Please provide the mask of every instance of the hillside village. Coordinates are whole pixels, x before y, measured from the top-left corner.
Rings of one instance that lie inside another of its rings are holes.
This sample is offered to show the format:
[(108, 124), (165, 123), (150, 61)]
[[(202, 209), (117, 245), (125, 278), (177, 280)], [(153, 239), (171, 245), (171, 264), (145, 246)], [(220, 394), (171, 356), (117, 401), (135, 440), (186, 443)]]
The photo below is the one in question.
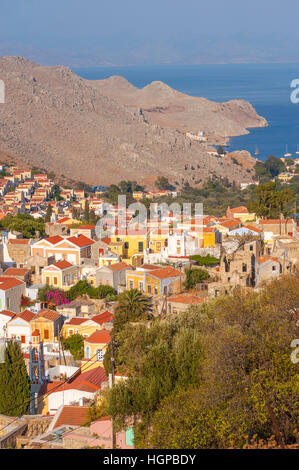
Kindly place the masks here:
[[(244, 206), (228, 208), (221, 217), (209, 215), (184, 217), (172, 210), (158, 206), (154, 217), (136, 222), (136, 209), (114, 206), (104, 201), (102, 189), (86, 196), (85, 191), (59, 187), (46, 174), (2, 165), (0, 169), (5, 175), (0, 181), (0, 221), (6, 217), (27, 214), (37, 221), (44, 220), (44, 233), (37, 230), (30, 238), (15, 229), (2, 230), (0, 250), (0, 343), (2, 348), (13, 339), (19, 342), (31, 382), (31, 397), (27, 413), (20, 418), (0, 414), (0, 449), (12, 446), (31, 448), (77, 448), (97, 446), (114, 447), (111, 416), (104, 416), (88, 424), (89, 408), (98, 398), (99, 392), (119, 381), (128, 379), (116, 371), (106, 374), (104, 366), (105, 352), (113, 340), (111, 333), (119, 295), (128, 291), (137, 290), (150, 299), (155, 317), (165, 318), (183, 313), (192, 306), (231, 292), (239, 286), (245, 289), (257, 291), (270, 281), (296, 272), (299, 258), (299, 232), (296, 219), (283, 217), (275, 219), (260, 218)], [(145, 198), (174, 197), (178, 194), (175, 190), (133, 191), (133, 197), (137, 203)], [(74, 356), (66, 346), (68, 339), (75, 335), (83, 336), (83, 353), (80, 358)], [(117, 447), (133, 448), (133, 429), (129, 428), (116, 434)], [(92, 212), (94, 223), (86, 223), (86, 212)], [(100, 236), (96, 222), (106, 219)], [(288, 180), (290, 172), (279, 177)]]

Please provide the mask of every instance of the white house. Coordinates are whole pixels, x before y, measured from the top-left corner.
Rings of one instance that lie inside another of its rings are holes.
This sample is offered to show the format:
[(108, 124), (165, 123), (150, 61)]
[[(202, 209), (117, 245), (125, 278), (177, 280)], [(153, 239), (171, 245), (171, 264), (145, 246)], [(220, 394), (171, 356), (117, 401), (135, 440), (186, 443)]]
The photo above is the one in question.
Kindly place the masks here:
[(15, 313), (7, 310), (2, 310), (4, 311), (0, 311), (0, 338), (2, 338), (6, 337), (6, 330), (8, 321), (12, 319), (15, 315)]
[(16, 339), (21, 341), (21, 345), (22, 349), (28, 349), (31, 339), (31, 330), (30, 321), (35, 317), (34, 313), (28, 310), (25, 310), (17, 315), (7, 322), (7, 337), (10, 339)]
[[(95, 395), (101, 388), (103, 384), (108, 384), (108, 378), (105, 373), (105, 369), (100, 366), (82, 373), (78, 372), (78, 375), (69, 382), (57, 382), (57, 386), (55, 382), (46, 384), (46, 392), (50, 394), (47, 399), (48, 403), (48, 411), (52, 414), (56, 413), (59, 407), (63, 405), (69, 405), (82, 402), (82, 398), (93, 400)], [(51, 387), (54, 390), (51, 392)]]

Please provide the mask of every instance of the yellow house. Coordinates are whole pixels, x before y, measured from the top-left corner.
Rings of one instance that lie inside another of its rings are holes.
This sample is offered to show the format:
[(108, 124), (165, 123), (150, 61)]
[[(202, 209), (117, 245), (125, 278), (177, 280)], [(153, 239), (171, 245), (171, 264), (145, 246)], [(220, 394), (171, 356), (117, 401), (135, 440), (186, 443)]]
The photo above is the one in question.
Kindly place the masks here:
[(72, 265), (72, 264), (65, 260), (61, 260), (54, 264), (44, 267), (42, 274), (42, 283), (47, 284), (50, 286), (61, 289), (67, 291), (80, 280), (80, 268), (77, 266)]
[(178, 270), (169, 266), (165, 267), (155, 266), (157, 267), (152, 266), (148, 269), (138, 269), (135, 271), (126, 271), (126, 287), (128, 290), (137, 289), (143, 292), (147, 295), (152, 296), (163, 295), (171, 293), (180, 293), (182, 286), (182, 278), (183, 274)]
[(215, 246), (216, 240), (216, 236), (215, 231), (213, 228), (209, 227), (203, 227), (201, 231), (198, 234), (198, 247), (201, 248), (214, 248)]
[(139, 266), (143, 264), (143, 255), (144, 251), (147, 247), (147, 243), (148, 239), (147, 230), (135, 230), (130, 228), (126, 231), (126, 234), (121, 234), (117, 232), (111, 236), (111, 243), (120, 242), (124, 242), (122, 260), (135, 267)]
[(227, 218), (235, 218), (240, 220), (243, 224), (246, 222), (254, 221), (256, 218), (256, 214), (254, 213), (249, 213), (248, 209), (244, 206), (241, 206), (236, 208), (232, 209), (231, 210), (229, 206), (226, 213)]
[(167, 246), (169, 231), (170, 230), (164, 229), (166, 230), (160, 229), (156, 229), (158, 230), (153, 230), (149, 233), (148, 242), (148, 247), (151, 253), (160, 253), (162, 248)]
[(105, 329), (97, 330), (84, 340), (84, 359), (82, 359), (81, 364), (82, 366), (88, 362), (90, 368), (101, 366), (103, 365), (104, 356), (108, 346), (111, 340), (111, 337), (109, 331)]
[(69, 337), (75, 334), (80, 334), (86, 339), (90, 336), (96, 331), (102, 329), (105, 324), (112, 322), (113, 318), (113, 313), (106, 311), (100, 314), (95, 315), (90, 318), (86, 317), (72, 317), (69, 321), (64, 323), (62, 330), (62, 336), (65, 338)]
[(44, 309), (39, 312), (30, 322), (31, 331), (32, 337), (32, 343), (37, 345), (41, 341), (48, 343), (52, 343), (58, 340), (59, 335), (63, 324), (63, 316), (54, 311), (49, 309)]
[(286, 173), (282, 173), (278, 175), (278, 179), (283, 182), (287, 182), (291, 180), (292, 179), (294, 175), (292, 174)]

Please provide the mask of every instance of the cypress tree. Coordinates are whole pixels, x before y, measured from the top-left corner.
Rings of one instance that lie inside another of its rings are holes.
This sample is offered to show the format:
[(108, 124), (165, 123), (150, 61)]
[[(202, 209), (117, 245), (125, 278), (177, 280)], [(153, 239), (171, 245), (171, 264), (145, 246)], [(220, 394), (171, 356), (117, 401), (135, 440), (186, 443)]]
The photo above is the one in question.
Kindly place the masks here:
[(52, 206), (49, 204), (48, 204), (45, 218), (45, 222), (49, 222), (51, 221), (52, 211)]
[(27, 413), (29, 405), (30, 395), (30, 382), (25, 363), (19, 343), (14, 341), (10, 341), (5, 351), (5, 359), (4, 363), (0, 365), (0, 413), (10, 416), (20, 416)]

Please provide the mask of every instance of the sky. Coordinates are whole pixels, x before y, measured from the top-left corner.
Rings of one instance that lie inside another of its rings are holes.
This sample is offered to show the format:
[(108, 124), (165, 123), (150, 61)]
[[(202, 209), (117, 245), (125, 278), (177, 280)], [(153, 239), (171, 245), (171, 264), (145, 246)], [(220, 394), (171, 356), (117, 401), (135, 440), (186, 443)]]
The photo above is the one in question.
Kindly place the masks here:
[[(168, 41), (168, 46), (182, 38), (188, 37), (192, 40), (193, 35), (222, 36), (242, 33), (246, 35), (283, 33), (299, 39), (298, 26), (299, 0), (251, 0), (247, 2), (240, 0), (118, 0), (111, 1), (95, 0), (0, 0), (0, 41), (4, 44), (15, 42), (29, 45), (35, 48), (57, 48), (77, 50), (86, 50), (100, 41), (101, 46), (108, 49), (112, 45), (121, 47), (124, 36), (136, 42), (141, 38), (156, 42)], [(3, 45), (0, 52), (6, 51)]]
[(197, 0), (118, 0), (111, 1), (95, 0), (1, 0), (0, 23), (1, 35), (20, 40), (33, 39), (38, 43), (53, 37), (69, 37), (81, 39), (90, 38), (122, 32), (133, 32), (150, 36), (155, 38), (157, 34), (170, 36), (177, 32), (208, 33), (215, 31), (220, 32), (224, 30), (234, 33), (242, 32), (288, 32), (292, 30), (296, 31), (298, 27), (299, 0), (252, 0), (248, 2), (237, 0), (211, 0), (207, 1)]

